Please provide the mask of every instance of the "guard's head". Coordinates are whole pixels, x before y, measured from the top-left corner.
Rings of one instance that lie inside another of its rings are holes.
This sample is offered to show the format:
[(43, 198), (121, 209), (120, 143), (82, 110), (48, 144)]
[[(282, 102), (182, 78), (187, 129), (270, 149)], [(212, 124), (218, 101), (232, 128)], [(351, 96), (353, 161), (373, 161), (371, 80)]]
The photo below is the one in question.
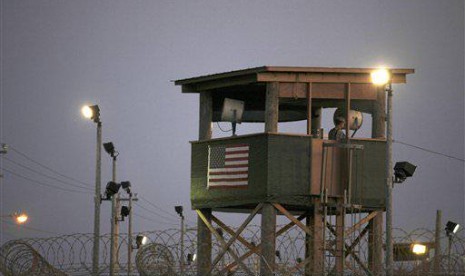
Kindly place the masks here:
[(345, 124), (345, 118), (341, 117), (336, 117), (334, 121), (335, 125), (338, 126), (344, 126)]

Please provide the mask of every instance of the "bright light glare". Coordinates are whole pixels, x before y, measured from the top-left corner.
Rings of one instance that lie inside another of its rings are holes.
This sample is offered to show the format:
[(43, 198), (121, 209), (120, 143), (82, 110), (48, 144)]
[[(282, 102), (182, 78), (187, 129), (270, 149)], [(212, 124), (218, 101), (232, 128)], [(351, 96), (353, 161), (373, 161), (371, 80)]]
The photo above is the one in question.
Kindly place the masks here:
[(16, 219), (15, 217), (17, 223), (19, 224), (23, 224), (24, 223), (28, 220), (28, 216), (25, 214), (21, 214), (17, 216), (16, 215)]
[(88, 106), (87, 105), (82, 107), (81, 111), (84, 117), (89, 119), (92, 118), (93, 114), (93, 113), (92, 109)]
[(421, 244), (413, 244), (412, 251), (414, 254), (418, 255), (422, 255), (426, 253), (426, 246)]
[(147, 243), (148, 239), (146, 236), (143, 236), (142, 241), (141, 239), (141, 244), (144, 245)]
[(194, 261), (195, 263), (197, 256), (196, 254), (195, 254), (193, 254), (192, 261)]
[(390, 80), (390, 74), (388, 70), (384, 68), (381, 68), (376, 70), (371, 73), (371, 80), (373, 84), (378, 85), (383, 85), (387, 84)]
[(459, 229), (460, 225), (458, 223), (454, 228), (452, 232), (453, 234), (457, 233), (457, 232)]

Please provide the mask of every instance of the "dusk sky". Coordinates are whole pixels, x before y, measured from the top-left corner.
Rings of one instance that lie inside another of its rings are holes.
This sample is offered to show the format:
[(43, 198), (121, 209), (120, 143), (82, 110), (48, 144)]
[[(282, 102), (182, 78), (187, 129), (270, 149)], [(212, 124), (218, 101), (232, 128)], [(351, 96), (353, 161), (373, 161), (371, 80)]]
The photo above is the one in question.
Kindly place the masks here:
[[(83, 104), (98, 104), (101, 109), (104, 142), (113, 141), (118, 152), (117, 179), (131, 181), (134, 192), (139, 194), (139, 202), (134, 208), (134, 232), (177, 227), (179, 220), (173, 208), (183, 204), (189, 225), (196, 222), (195, 214), (190, 208), (190, 141), (198, 139), (198, 94), (181, 94), (181, 88), (174, 85), (173, 80), (266, 65), (322, 67), (371, 67), (414, 68), (416, 73), (407, 76), (407, 84), (394, 85), (393, 114), (394, 139), (417, 147), (394, 143), (394, 161), (408, 161), (418, 166), (415, 176), (394, 188), (394, 226), (408, 230), (424, 227), (433, 229), (437, 209), (443, 210), (443, 219), (464, 223), (464, 0), (415, 0), (377, 1), (371, 0), (203, 1), (41, 0), (1, 0), (0, 142), (10, 145), (9, 152), (1, 157), (0, 215), (5, 215), (20, 210), (29, 213), (28, 228), (11, 225), (9, 219), (2, 219), (2, 242), (16, 238), (93, 232), (93, 225), (96, 125), (81, 116), (80, 110)], [(111, 158), (102, 151), (102, 187), (111, 179)], [(102, 233), (110, 233), (110, 204), (102, 203)], [(238, 134), (263, 132), (263, 125), (243, 124), (238, 127)], [(282, 132), (305, 132), (305, 122), (279, 126)], [(325, 111), (324, 127), (327, 133), (332, 126), (330, 111)], [(237, 225), (240, 217), (228, 215), (227, 222)], [(222, 135), (215, 123), (214, 136)], [(363, 128), (371, 127), (368, 115)], [(125, 221), (120, 227), (126, 232)]]

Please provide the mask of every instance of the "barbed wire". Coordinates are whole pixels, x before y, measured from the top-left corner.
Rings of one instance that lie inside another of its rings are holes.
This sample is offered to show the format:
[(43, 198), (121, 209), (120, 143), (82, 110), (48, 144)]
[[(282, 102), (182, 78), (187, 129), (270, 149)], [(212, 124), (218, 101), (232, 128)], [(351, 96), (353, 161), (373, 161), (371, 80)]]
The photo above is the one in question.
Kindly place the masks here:
[[(9, 241), (0, 248), (0, 271), (5, 275), (65, 275), (86, 275), (91, 273), (93, 234), (74, 234), (47, 238), (21, 239)], [(137, 271), (142, 275), (179, 275), (182, 268), (185, 275), (195, 275), (197, 271), (196, 262), (187, 257), (195, 255), (197, 248), (197, 232), (195, 228), (189, 228), (182, 234), (180, 229), (141, 232), (134, 235), (145, 235), (149, 241), (147, 245), (141, 247), (133, 256), (131, 262), (132, 271)], [(432, 264), (437, 261), (440, 266), (441, 274), (464, 275), (465, 242), (464, 231), (460, 231), (451, 239), (443, 234), (440, 239), (441, 251), (428, 258), (416, 259), (409, 261), (396, 261), (394, 269), (396, 275), (432, 275)], [(304, 275), (304, 268), (299, 266), (305, 259), (306, 239), (313, 239), (295, 226), (276, 238), (276, 266), (274, 270), (277, 275)], [(369, 261), (369, 247), (368, 234), (360, 239), (361, 229), (354, 234), (345, 236), (346, 250), (345, 272), (350, 275), (370, 275), (365, 271)], [(258, 254), (249, 254), (250, 248), (243, 243), (235, 242), (219, 261), (213, 269), (213, 274), (223, 275), (226, 267), (240, 275), (246, 272), (236, 265), (232, 253), (239, 256), (250, 255), (243, 263), (251, 271), (259, 274), (259, 267), (262, 256)], [(401, 229), (394, 229), (394, 243), (408, 243), (419, 242), (425, 244), (434, 244), (434, 232), (427, 229), (418, 229), (408, 232)], [(118, 258), (117, 266), (119, 273), (127, 274), (128, 238), (127, 234), (120, 234), (118, 240)], [(328, 253), (324, 257), (321, 264), (327, 273), (335, 269), (335, 258), (331, 253), (336, 242), (336, 236), (330, 231), (326, 231), (326, 249)], [(100, 273), (108, 273), (110, 257), (110, 235), (106, 234), (100, 237)], [(251, 246), (260, 246), (260, 226), (250, 225), (240, 234)], [(222, 250), (221, 242), (212, 236), (212, 256), (217, 256)], [(23, 272), (45, 271), (45, 269), (51, 274), (24, 274)], [(232, 237), (227, 231), (220, 231), (226, 241)], [(184, 247), (181, 253), (181, 238), (184, 242)]]

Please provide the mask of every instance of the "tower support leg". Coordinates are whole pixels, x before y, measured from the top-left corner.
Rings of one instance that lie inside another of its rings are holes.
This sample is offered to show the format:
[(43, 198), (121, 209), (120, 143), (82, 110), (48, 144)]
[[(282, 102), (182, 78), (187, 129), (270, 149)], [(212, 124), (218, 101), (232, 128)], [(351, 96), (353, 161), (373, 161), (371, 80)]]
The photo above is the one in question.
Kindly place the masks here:
[(344, 270), (345, 256), (345, 232), (344, 234), (345, 226), (345, 207), (342, 200), (337, 204), (336, 217), (336, 248), (335, 255), (336, 259), (335, 261), (336, 275), (343, 275)]
[(318, 275), (323, 273), (323, 262), (324, 258), (323, 245), (322, 243), (323, 239), (323, 226), (324, 228), (321, 212), (321, 205), (319, 201), (315, 202), (313, 210), (306, 216), (306, 224), (307, 228), (309, 228), (313, 235), (312, 236), (307, 233), (306, 234), (305, 260), (306, 259), (310, 258), (310, 262), (306, 263), (305, 268), (305, 276)]
[(382, 259), (383, 261), (382, 252), (383, 219), (383, 215), (380, 211), (378, 214), (369, 221), (368, 228), (369, 226), (368, 247), (369, 251), (368, 253), (369, 269), (373, 275), (380, 275), (382, 271)]
[[(198, 227), (197, 240), (198, 244), (197, 248), (198, 262), (197, 276), (202, 276), (209, 275), (211, 268), (212, 241), (211, 234), (208, 228), (199, 216), (198, 219)], [(201, 209), (201, 211), (207, 220), (211, 223), (211, 209)]]
[(260, 276), (272, 276), (275, 266), (275, 255), (276, 225), (276, 210), (271, 203), (265, 203), (262, 210), (261, 229), (261, 249), (260, 272)]

